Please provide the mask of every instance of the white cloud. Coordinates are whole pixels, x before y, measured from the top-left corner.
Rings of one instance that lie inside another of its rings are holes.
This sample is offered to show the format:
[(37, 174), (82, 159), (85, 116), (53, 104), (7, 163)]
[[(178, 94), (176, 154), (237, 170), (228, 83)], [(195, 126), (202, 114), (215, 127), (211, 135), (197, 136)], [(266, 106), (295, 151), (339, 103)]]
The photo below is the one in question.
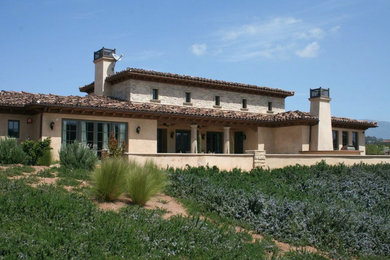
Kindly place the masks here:
[(192, 45), (191, 49), (194, 54), (199, 56), (205, 54), (220, 58), (223, 60), (232, 62), (259, 59), (287, 59), (292, 57), (307, 58), (313, 58), (318, 57), (321, 41), (335, 33), (340, 29), (339, 25), (331, 27), (329, 23), (315, 24), (310, 23), (296, 17), (282, 17), (274, 17), (270, 19), (240, 25), (228, 28), (222, 29), (214, 33), (212, 38), (206, 43)]
[(192, 53), (198, 56), (200, 56), (205, 54), (207, 50), (207, 45), (203, 43), (204, 44), (193, 44), (191, 47)]
[(263, 23), (246, 24), (237, 28), (225, 31), (222, 31), (222, 39), (227, 40), (234, 40), (240, 37), (249, 37), (259, 35), (270, 34), (285, 30), (287, 26), (288, 27), (301, 22), (302, 21), (291, 17), (279, 17), (272, 19)]
[(339, 25), (333, 27), (328, 31), (331, 33), (336, 33), (340, 30), (341, 26), (337, 26)]
[(325, 37), (326, 36), (326, 32), (323, 29), (319, 28), (312, 28), (308, 30), (309, 31), (299, 33), (297, 34), (297, 38), (302, 39), (308, 39), (306, 40), (315, 39), (321, 39)]
[(306, 58), (314, 58), (318, 56), (319, 48), (320, 50), (320, 46), (317, 42), (313, 42), (309, 44), (308, 44), (305, 48), (301, 50), (297, 50), (296, 53), (299, 57)]

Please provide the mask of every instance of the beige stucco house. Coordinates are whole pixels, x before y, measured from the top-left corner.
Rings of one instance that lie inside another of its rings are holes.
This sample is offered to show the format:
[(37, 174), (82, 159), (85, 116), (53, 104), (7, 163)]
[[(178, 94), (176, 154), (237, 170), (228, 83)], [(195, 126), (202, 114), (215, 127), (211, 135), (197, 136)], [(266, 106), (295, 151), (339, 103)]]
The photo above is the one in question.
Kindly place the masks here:
[(311, 112), (285, 111), (285, 99), (295, 92), (265, 87), (131, 68), (115, 73), (115, 50), (103, 48), (94, 53), (95, 81), (80, 88), (87, 96), (62, 96), (50, 94), (36, 94), (24, 92), (4, 91), (0, 92), (0, 136), (13, 136), (21, 141), (27, 138), (40, 139), (51, 137), (54, 158), (58, 158), (58, 152), (61, 146), (77, 140), (95, 150), (98, 154), (107, 147), (109, 133), (113, 132), (118, 140), (126, 142), (129, 156), (141, 160), (154, 159), (163, 165), (179, 166), (208, 164), (231, 168), (235, 167), (248, 168), (265, 164), (265, 156), (275, 154), (306, 155), (310, 154), (355, 155), (365, 155), (365, 137), (364, 132), (367, 128), (376, 127), (376, 122), (356, 120), (331, 116), (329, 89), (310, 89)]

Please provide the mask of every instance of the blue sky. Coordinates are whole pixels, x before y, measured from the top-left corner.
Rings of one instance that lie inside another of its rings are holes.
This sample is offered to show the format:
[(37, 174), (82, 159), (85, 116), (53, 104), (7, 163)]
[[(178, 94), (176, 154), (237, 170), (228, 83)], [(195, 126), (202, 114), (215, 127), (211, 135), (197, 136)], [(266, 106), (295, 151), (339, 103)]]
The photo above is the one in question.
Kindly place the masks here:
[(0, 68), (0, 89), (67, 95), (84, 95), (78, 92), (78, 87), (92, 82), (94, 73), (93, 52), (104, 46), (117, 49), (117, 53), (123, 53), (124, 57), (116, 66), (117, 71), (132, 67), (253, 84), (295, 91), (295, 96), (286, 99), (286, 110), (309, 111), (309, 89), (321, 86), (331, 89), (332, 115), (363, 119), (383, 120), (390, 121), (389, 105), (390, 89), (390, 0), (358, 1), (244, 1), (201, 1), (94, 1), (90, 0), (66, 1), (49, 0), (45, 1), (26, 1), (0, 0), (0, 45), (1, 49)]

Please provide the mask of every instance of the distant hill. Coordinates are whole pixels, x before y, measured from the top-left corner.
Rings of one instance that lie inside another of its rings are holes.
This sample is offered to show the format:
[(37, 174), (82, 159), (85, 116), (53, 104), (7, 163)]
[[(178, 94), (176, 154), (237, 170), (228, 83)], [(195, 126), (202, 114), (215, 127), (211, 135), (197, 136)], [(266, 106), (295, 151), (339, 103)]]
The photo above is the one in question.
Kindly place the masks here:
[(365, 133), (366, 136), (374, 136), (378, 138), (386, 139), (390, 139), (390, 122), (386, 121), (378, 121), (378, 127), (376, 128), (372, 128), (368, 129)]

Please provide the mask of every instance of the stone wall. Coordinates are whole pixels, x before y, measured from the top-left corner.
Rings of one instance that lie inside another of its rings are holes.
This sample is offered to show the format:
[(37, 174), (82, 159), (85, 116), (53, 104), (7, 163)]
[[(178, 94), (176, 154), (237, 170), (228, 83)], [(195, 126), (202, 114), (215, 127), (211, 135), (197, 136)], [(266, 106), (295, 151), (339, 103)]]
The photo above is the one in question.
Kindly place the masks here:
[[(234, 92), (212, 89), (185, 86), (170, 84), (155, 82), (136, 80), (132, 79), (114, 85), (109, 87), (110, 89), (109, 94), (113, 97), (136, 102), (151, 102), (152, 96), (152, 89), (158, 89), (159, 93), (159, 102), (163, 104), (183, 106), (184, 105), (203, 108), (214, 108), (215, 102), (215, 96), (220, 96), (220, 101), (221, 109), (228, 110), (242, 111), (242, 99), (247, 99), (247, 111), (250, 112), (267, 113), (268, 107), (268, 102), (272, 102), (273, 106), (273, 112), (276, 113), (285, 112), (285, 107), (284, 98), (273, 97), (251, 94)], [(191, 104), (185, 104), (185, 92), (191, 92)]]

